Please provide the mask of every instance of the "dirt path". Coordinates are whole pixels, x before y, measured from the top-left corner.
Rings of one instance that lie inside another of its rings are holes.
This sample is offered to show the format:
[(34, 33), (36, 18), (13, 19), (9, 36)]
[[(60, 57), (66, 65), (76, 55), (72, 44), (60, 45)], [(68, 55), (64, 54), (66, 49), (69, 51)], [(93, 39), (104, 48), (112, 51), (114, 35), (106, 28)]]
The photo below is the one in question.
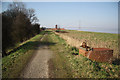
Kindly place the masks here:
[[(35, 54), (34, 52), (34, 55), (31, 60), (25, 68), (23, 72), (21, 73), (20, 77), (23, 78), (49, 78), (49, 77), (48, 71), (49, 72), (48, 68), (49, 70), (48, 66), (48, 62), (52, 56), (52, 54), (53, 54), (51, 50), (49, 50), (48, 46), (44, 45), (40, 45), (42, 46), (39, 46), (38, 50), (37, 50)], [(45, 36), (41, 39), (42, 41)]]

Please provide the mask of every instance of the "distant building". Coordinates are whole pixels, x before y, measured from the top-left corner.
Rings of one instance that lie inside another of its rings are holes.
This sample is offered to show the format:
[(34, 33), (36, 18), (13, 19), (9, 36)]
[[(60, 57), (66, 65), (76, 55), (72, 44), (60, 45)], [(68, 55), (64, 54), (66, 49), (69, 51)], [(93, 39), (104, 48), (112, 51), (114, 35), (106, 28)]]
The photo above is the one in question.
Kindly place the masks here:
[(57, 25), (55, 25), (56, 30), (57, 29)]
[(56, 23), (55, 28), (51, 28), (51, 30), (66, 30), (63, 28), (58, 28), (58, 25)]

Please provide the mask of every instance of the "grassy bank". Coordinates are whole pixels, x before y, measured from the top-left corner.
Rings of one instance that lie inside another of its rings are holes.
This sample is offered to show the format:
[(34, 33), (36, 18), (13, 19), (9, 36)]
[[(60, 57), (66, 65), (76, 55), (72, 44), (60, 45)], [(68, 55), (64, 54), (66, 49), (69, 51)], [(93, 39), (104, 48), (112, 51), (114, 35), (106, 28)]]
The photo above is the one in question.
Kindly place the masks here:
[(9, 53), (11, 54), (7, 56), (2, 58), (2, 77), (5, 78), (17, 78), (20, 74), (20, 73), (23, 69), (33, 54), (33, 53), (37, 47), (39, 44), (40, 46), (40, 38), (43, 36), (44, 32), (41, 32), (41, 33), (32, 38), (31, 39), (24, 42), (20, 44), (19, 45), (16, 50), (11, 53)]
[(50, 71), (50, 77), (55, 78), (118, 78), (120, 75), (120, 70), (119, 72), (120, 65), (117, 65), (105, 63), (100, 63), (92, 61), (85, 57), (81, 55), (80, 56), (74, 55), (72, 54), (74, 53), (78, 53), (78, 49), (77, 49), (66, 44), (65, 41), (58, 36), (52, 33), (51, 35), (50, 33), (47, 40), (50, 42), (55, 43), (55, 45), (49, 45), (51, 50), (53, 50), (54, 54), (54, 58), (53, 58), (49, 61), (50, 67), (49, 65)]
[(73, 38), (79, 40), (79, 42), (82, 42), (80, 44), (84, 41), (86, 40), (87, 44), (91, 47), (96, 48), (100, 48), (100, 47), (113, 49), (114, 51), (113, 55), (114, 55), (115, 58), (118, 58), (119, 53), (118, 42), (118, 34), (107, 33), (93, 32), (80, 31), (72, 30), (65, 30), (69, 33), (63, 33), (63, 34)]
[(111, 64), (105, 63), (100, 63), (92, 61), (85, 57), (81, 55), (72, 55), (74, 54), (78, 54), (78, 49), (74, 48), (76, 47), (71, 47), (70, 45), (66, 44), (65, 40), (64, 40), (50, 31), (46, 31), (45, 33), (49, 34), (45, 36), (42, 42), (40, 42), (40, 38), (44, 35), (40, 34), (25, 42), (21, 44), (21, 46), (16, 52), (12, 53), (8, 56), (5, 57), (1, 60), (3, 60), (2, 67), (3, 74), (3, 78), (9, 78), (18, 77), (21, 71), (22, 71), (26, 64), (33, 54), (32, 54), (35, 50), (37, 48), (38, 44), (47, 45), (48, 45), (51, 50), (52, 50), (54, 54), (53, 53), (53, 58), (48, 62), (49, 64), (49, 74), (51, 78), (116, 78), (120, 77), (120, 65)]

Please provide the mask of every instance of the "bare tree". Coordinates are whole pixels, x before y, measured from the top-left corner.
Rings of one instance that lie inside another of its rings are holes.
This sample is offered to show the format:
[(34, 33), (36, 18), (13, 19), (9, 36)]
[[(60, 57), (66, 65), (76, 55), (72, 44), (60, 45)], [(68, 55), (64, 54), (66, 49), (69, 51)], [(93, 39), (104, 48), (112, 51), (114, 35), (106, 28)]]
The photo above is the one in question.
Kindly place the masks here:
[(33, 9), (28, 9), (28, 17), (30, 20), (30, 22), (34, 24), (39, 21), (35, 15), (35, 10)]
[(38, 34), (40, 29), (39, 28), (39, 24), (36, 24), (36, 23), (38, 20), (36, 16), (35, 17), (35, 13), (34, 9), (26, 9), (24, 4), (19, 2), (15, 2), (12, 4), (10, 4), (8, 10), (3, 12), (2, 14), (3, 20), (2, 18), (3, 25), (2, 32), (3, 30), (2, 34), (3, 38), (2, 37), (3, 41), (2, 39), (3, 43), (3, 50), (2, 50), (4, 55), (6, 55), (6, 50), (10, 47), (15, 45), (16, 43), (21, 42), (22, 42), (37, 34)]

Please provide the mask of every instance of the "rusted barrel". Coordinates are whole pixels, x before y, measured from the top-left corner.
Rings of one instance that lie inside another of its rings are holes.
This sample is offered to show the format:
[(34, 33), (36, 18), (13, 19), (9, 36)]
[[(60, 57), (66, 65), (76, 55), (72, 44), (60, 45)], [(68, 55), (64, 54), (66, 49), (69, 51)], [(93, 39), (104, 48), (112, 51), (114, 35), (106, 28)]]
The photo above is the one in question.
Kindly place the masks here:
[(107, 62), (111, 63), (112, 61), (113, 54), (113, 50), (112, 49), (104, 48), (93, 48), (93, 50), (91, 51), (85, 51), (85, 50), (80, 48), (79, 50), (79, 54), (83, 54), (81, 55), (85, 56), (90, 59), (97, 62)]

